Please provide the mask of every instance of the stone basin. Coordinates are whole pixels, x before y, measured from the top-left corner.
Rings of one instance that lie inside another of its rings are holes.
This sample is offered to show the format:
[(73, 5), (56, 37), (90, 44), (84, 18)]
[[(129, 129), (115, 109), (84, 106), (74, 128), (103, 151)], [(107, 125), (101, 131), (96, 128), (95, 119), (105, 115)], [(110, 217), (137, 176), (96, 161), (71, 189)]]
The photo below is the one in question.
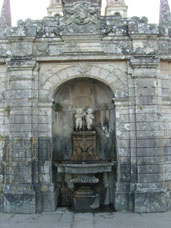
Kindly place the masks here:
[(110, 162), (99, 162), (97, 161), (93, 163), (89, 162), (81, 162), (79, 163), (69, 162), (55, 163), (55, 165), (57, 168), (57, 172), (59, 173), (76, 174), (94, 174), (98, 173), (111, 172), (113, 167), (115, 163), (114, 161)]

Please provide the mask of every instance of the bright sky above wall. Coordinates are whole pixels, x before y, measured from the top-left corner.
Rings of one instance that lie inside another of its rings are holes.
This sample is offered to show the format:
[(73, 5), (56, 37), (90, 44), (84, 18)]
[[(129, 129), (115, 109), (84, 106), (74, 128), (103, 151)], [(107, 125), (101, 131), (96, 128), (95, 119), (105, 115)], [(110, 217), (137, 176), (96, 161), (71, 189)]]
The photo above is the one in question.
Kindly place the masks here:
[[(11, 7), (13, 26), (15, 26), (17, 21), (17, 20), (22, 19), (24, 20), (28, 18), (35, 19), (41, 19), (45, 16), (47, 15), (47, 10), (46, 10), (49, 4), (50, 0), (11, 0)], [(158, 23), (159, 17), (159, 10), (160, 0), (125, 0), (125, 1), (128, 6), (128, 17), (137, 16), (142, 17), (140, 16), (145, 16), (149, 18), (149, 23)], [(2, 7), (2, 4), (3, 0), (0, 0), (0, 7)], [(171, 0), (167, 0), (169, 1), (170, 9), (171, 7)]]

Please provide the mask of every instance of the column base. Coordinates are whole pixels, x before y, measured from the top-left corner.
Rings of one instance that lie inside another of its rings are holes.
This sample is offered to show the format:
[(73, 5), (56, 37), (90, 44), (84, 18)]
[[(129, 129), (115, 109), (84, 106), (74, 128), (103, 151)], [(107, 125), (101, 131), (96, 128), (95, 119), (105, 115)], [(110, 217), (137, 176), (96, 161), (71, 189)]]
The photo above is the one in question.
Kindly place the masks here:
[(153, 190), (149, 189), (142, 190), (144, 189), (135, 191), (134, 196), (134, 211), (138, 213), (142, 213), (161, 212), (165, 212), (168, 210), (167, 205), (167, 195), (165, 190), (164, 189), (156, 190), (158, 189)]
[(4, 212), (8, 213), (21, 214), (25, 214), (36, 213), (36, 208), (35, 193), (32, 185), (6, 185), (3, 190), (4, 194)]
[(42, 209), (41, 207), (42, 212), (52, 212), (56, 210), (57, 206), (57, 193), (55, 192), (44, 192), (46, 193), (41, 193), (41, 201)]
[(114, 205), (116, 211), (125, 211), (129, 210), (129, 193), (123, 192), (116, 192), (115, 195), (115, 205), (114, 203), (115, 207)]
[(4, 199), (3, 194), (0, 194), (0, 212), (3, 212), (4, 210)]
[(74, 194), (73, 198), (72, 209), (76, 211), (92, 211), (99, 208), (99, 195), (92, 190), (91, 187), (87, 187), (81, 186)]

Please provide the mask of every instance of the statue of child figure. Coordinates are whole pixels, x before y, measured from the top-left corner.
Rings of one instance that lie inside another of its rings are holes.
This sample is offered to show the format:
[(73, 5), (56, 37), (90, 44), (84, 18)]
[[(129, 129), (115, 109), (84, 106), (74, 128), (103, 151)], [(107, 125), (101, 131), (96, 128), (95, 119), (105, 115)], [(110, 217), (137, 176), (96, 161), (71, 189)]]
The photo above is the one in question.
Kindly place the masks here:
[(76, 109), (75, 119), (76, 121), (76, 131), (79, 130), (81, 130), (83, 125), (83, 115), (84, 117), (83, 109), (81, 108), (80, 108)]
[(87, 125), (87, 129), (90, 130), (92, 129), (92, 127), (94, 116), (92, 113), (93, 111), (90, 107), (87, 111), (86, 120)]

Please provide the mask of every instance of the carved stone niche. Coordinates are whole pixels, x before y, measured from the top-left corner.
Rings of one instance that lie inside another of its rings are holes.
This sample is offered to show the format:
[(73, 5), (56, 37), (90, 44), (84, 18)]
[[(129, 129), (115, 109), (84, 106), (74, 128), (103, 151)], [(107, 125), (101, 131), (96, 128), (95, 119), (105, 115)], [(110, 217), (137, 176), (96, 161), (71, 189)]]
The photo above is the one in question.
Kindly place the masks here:
[(98, 157), (96, 149), (96, 144), (97, 136), (96, 131), (88, 131), (82, 132), (84, 131), (80, 131), (78, 132), (73, 132), (73, 153), (71, 159), (73, 161), (93, 161), (98, 160)]

